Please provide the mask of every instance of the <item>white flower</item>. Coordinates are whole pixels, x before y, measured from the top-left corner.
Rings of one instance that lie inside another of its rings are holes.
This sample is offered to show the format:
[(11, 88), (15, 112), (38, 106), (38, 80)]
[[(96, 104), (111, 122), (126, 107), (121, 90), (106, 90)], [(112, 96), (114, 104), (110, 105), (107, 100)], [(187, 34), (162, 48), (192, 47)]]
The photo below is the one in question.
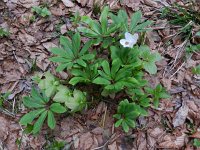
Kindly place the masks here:
[(127, 32), (125, 34), (125, 39), (121, 39), (120, 42), (121, 45), (123, 45), (123, 47), (128, 47), (132, 48), (134, 44), (135, 45), (137, 43), (138, 37), (139, 37), (137, 33), (136, 33), (133, 35)]

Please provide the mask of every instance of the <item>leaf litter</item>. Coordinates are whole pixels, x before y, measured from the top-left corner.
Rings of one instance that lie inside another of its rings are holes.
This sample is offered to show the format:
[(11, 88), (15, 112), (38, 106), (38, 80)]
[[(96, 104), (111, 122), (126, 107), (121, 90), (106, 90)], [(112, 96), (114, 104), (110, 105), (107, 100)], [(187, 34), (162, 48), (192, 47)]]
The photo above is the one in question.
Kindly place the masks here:
[[(12, 93), (8, 101), (9, 103), (8, 107), (10, 112), (14, 112), (14, 118), (2, 112), (0, 116), (0, 137), (1, 147), (13, 150), (18, 148), (17, 141), (21, 139), (21, 149), (29, 148), (36, 149), (41, 149), (47, 142), (46, 136), (48, 132), (44, 127), (42, 134), (36, 137), (22, 134), (22, 129), (18, 124), (19, 118), (25, 110), (20, 104), (21, 97), (27, 93), (31, 87), (30, 79), (33, 74), (34, 67), (39, 68), (40, 72), (47, 70), (55, 71), (52, 64), (47, 60), (50, 55), (48, 50), (52, 45), (56, 45), (58, 42), (57, 38), (59, 34), (64, 34), (70, 30), (74, 30), (68, 16), (72, 13), (79, 11), (81, 15), (91, 15), (96, 4), (100, 7), (107, 4), (114, 10), (124, 7), (130, 15), (134, 11), (141, 9), (147, 18), (156, 18), (155, 28), (147, 33), (145, 42), (150, 46), (152, 50), (160, 52), (164, 56), (164, 61), (158, 64), (159, 72), (156, 77), (147, 77), (154, 81), (162, 81), (162, 84), (171, 92), (172, 98), (166, 101), (162, 101), (159, 109), (150, 110), (149, 116), (141, 119), (137, 123), (139, 127), (124, 135), (122, 130), (113, 128), (114, 121), (112, 117), (114, 113), (113, 109), (115, 106), (111, 103), (106, 103), (102, 102), (82, 114), (71, 117), (62, 118), (53, 133), (54, 138), (68, 143), (72, 149), (97, 149), (106, 148), (111, 150), (120, 149), (137, 149), (141, 150), (161, 148), (168, 149), (180, 149), (191, 146), (191, 139), (200, 138), (198, 128), (199, 123), (200, 91), (199, 78), (191, 73), (190, 67), (200, 63), (198, 54), (194, 54), (188, 61), (183, 61), (184, 49), (184, 41), (181, 40), (181, 36), (174, 37), (177, 31), (174, 27), (169, 24), (167, 20), (159, 19), (157, 15), (156, 10), (161, 8), (165, 5), (170, 5), (174, 1), (163, 1), (141, 0), (134, 1), (130, 0), (119, 1), (107, 0), (109, 1), (89, 0), (77, 1), (65, 0), (60, 1), (54, 0), (45, 1), (31, 0), (4, 0), (4, 2), (0, 2), (0, 27), (6, 27), (11, 33), (9, 37), (0, 39), (0, 94), (9, 91)], [(29, 23), (32, 16), (31, 7), (39, 5), (46, 2), (49, 4), (52, 15), (49, 19), (37, 18), (34, 23)], [(191, 130), (187, 128), (188, 121), (193, 124), (196, 131), (189, 136), (186, 133)], [(56, 25), (62, 25), (60, 29), (61, 33), (57, 34)], [(171, 40), (172, 44), (167, 47), (166, 43)], [(200, 38), (196, 37), (194, 42), (198, 43)], [(65, 78), (68, 76), (63, 74)], [(145, 128), (141, 127), (145, 124)]]

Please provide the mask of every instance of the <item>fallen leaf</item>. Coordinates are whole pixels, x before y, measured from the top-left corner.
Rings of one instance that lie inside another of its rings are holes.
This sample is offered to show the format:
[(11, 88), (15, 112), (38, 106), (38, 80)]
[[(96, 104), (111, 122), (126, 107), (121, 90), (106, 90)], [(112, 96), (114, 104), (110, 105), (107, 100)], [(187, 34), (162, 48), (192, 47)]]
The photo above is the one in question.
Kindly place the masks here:
[(9, 126), (9, 121), (3, 117), (0, 117), (0, 141), (4, 141), (7, 137), (9, 133), (8, 134), (9, 128), (8, 129)]
[(73, 2), (69, 0), (62, 0), (63, 4), (67, 7), (74, 7), (75, 6)]
[(40, 3), (40, 1), (38, 0), (19, 0), (19, 2), (18, 3), (27, 8), (30, 8), (34, 6), (38, 6)]
[(91, 148), (93, 144), (94, 140), (93, 142), (92, 134), (89, 132), (82, 134), (80, 137), (79, 149), (80, 147), (82, 150), (86, 150)]
[(112, 143), (113, 144), (108, 145), (108, 149), (111, 150), (117, 150), (118, 148), (117, 149), (117, 145), (116, 141)]
[(176, 113), (174, 118), (173, 119), (173, 126), (175, 127), (183, 125), (187, 117), (189, 108), (188, 107), (183, 101), (183, 104), (182, 105)]

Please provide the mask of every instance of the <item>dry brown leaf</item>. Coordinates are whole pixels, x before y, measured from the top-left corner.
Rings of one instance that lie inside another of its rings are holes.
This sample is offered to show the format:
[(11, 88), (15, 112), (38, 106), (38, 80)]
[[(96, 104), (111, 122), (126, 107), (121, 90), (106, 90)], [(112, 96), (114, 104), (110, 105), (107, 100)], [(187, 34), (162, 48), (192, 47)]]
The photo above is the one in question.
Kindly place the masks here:
[(184, 101), (183, 104), (176, 113), (174, 118), (173, 119), (173, 126), (175, 127), (183, 125), (187, 117), (189, 108), (188, 107), (185, 103)]
[(36, 40), (35, 37), (32, 36), (26, 33), (20, 33), (20, 31), (18, 35), (19, 37), (19, 38), (22, 42), (24, 45), (32, 46), (32, 45), (36, 44)]
[(79, 147), (80, 148), (83, 150), (87, 150), (91, 148), (94, 142), (92, 136), (93, 135), (89, 132), (88, 132), (86, 133), (85, 133), (80, 136), (80, 140)]
[[(39, 0), (19, 0), (18, 4), (20, 4), (25, 7), (28, 8), (30, 8), (34, 6), (38, 6), (40, 2)], [(17, 0), (13, 0), (15, 1)]]
[(75, 6), (73, 2), (70, 0), (62, 0), (63, 4), (67, 7), (74, 7)]
[(9, 133), (9, 121), (3, 117), (0, 116), (0, 141), (4, 141), (7, 137)]
[(125, 0), (121, 1), (122, 6), (123, 5), (127, 5), (125, 6), (132, 8), (134, 10), (139, 10), (139, 5), (142, 4), (140, 3), (144, 1), (142, 0)]
[(45, 42), (47, 43), (42, 43), (43, 47), (44, 46), (49, 52), (51, 48), (56, 47), (57, 47), (54, 43), (50, 42)]
[(108, 149), (111, 150), (118, 150), (116, 141), (114, 142), (109, 145), (108, 144)]

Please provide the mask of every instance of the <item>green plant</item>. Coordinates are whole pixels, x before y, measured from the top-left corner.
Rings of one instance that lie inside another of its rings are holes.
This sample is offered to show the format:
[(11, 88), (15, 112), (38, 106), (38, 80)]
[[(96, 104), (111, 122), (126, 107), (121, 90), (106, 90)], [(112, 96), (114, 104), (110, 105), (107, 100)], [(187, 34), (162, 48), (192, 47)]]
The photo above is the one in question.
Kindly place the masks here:
[(200, 140), (195, 138), (193, 141), (193, 145), (196, 147), (200, 147)]
[(70, 84), (75, 85), (78, 83), (92, 83), (92, 82), (98, 75), (98, 69), (99, 65), (98, 63), (94, 63), (92, 64), (88, 64), (87, 67), (82, 68), (78, 69), (73, 69), (72, 68), (71, 73), (74, 77), (71, 78), (69, 82)]
[(119, 59), (115, 59), (112, 61), (112, 65), (110, 66), (108, 61), (104, 60), (101, 65), (102, 66), (102, 70), (98, 70), (99, 76), (93, 80), (93, 83), (101, 85), (103, 85), (103, 90), (102, 95), (108, 96), (106, 95), (112, 94), (118, 92), (126, 87), (128, 87), (132, 85), (133, 84), (138, 84), (138, 81), (133, 77), (132, 76), (132, 68), (134, 68), (130, 66), (128, 67), (121, 67), (121, 64)]
[(4, 28), (0, 28), (0, 37), (5, 37), (9, 36), (9, 31), (5, 30)]
[(72, 92), (67, 88), (62, 86), (60, 87), (59, 87), (58, 91), (54, 97), (53, 100), (60, 103), (65, 103), (65, 106), (71, 110), (71, 112), (77, 112), (82, 110), (86, 108), (87, 106), (86, 93), (82, 92), (79, 90), (75, 90)]
[(154, 89), (147, 87), (146, 86), (145, 91), (151, 95), (154, 103), (154, 106), (157, 108), (159, 104), (159, 100), (161, 99), (165, 99), (170, 97), (170, 95), (166, 92), (165, 88), (163, 88), (161, 84), (158, 84)]
[(85, 44), (81, 49), (81, 42), (80, 35), (81, 34), (77, 33), (75, 34), (74, 34), (71, 41), (67, 38), (63, 36), (60, 37), (60, 43), (61, 47), (59, 48), (60, 47), (51, 48), (51, 52), (57, 56), (50, 58), (51, 61), (59, 63), (59, 64), (56, 70), (59, 71), (61, 71), (67, 68), (68, 69), (75, 68), (86, 67), (88, 61), (94, 59), (95, 55), (91, 53), (88, 52), (88, 50), (92, 44), (92, 42), (91, 40), (85, 43)]
[(187, 47), (186, 48), (186, 52), (188, 53), (192, 53), (199, 52), (200, 50), (200, 44), (196, 44), (198, 45), (190, 45)]
[(155, 64), (157, 61), (161, 60), (161, 57), (159, 53), (157, 52), (152, 54), (148, 46), (144, 45), (143, 45), (139, 47), (137, 46), (135, 46), (131, 49), (121, 47), (111, 46), (111, 55), (112, 59), (118, 58), (120, 59), (122, 64), (126, 66), (132, 66), (136, 67), (140, 66), (145, 69), (148, 73), (153, 74), (154, 74), (157, 72), (157, 68)]
[(121, 101), (118, 106), (117, 111), (117, 115), (116, 113), (113, 117), (117, 119), (117, 122), (115, 123), (115, 127), (123, 126), (122, 127), (125, 132), (128, 132), (130, 127), (133, 128), (136, 126), (135, 120), (141, 115), (145, 115), (147, 114), (145, 113), (146, 114), (142, 114), (142, 111), (140, 111), (140, 106), (133, 103), (134, 102), (130, 103), (129, 102), (126, 98), (125, 100)]
[(131, 21), (129, 25), (128, 22), (128, 17), (127, 13), (123, 10), (119, 10), (121, 11), (118, 11), (117, 15), (115, 15), (112, 13), (109, 14), (109, 15), (111, 18), (113, 22), (114, 23), (120, 25), (121, 31), (128, 31), (132, 33), (137, 32), (142, 32), (147, 31), (146, 27), (152, 24), (152, 21), (146, 20), (147, 21), (142, 21), (142, 12), (140, 11), (135, 12), (131, 17)]
[(192, 72), (193, 74), (197, 74), (200, 75), (200, 65), (197, 66), (192, 68)]
[(34, 119), (38, 118), (36, 122), (34, 122), (32, 133), (35, 134), (39, 132), (46, 118), (47, 118), (47, 123), (50, 128), (53, 129), (55, 128), (56, 122), (54, 115), (54, 113), (62, 113), (66, 112), (66, 108), (59, 103), (51, 103), (49, 106), (48, 104), (50, 100), (50, 98), (45, 95), (43, 91), (39, 91), (34, 88), (32, 88), (31, 95), (23, 98), (23, 104), (27, 107), (33, 110), (23, 116), (20, 120), (20, 124), (23, 125), (27, 126), (27, 125), (32, 123), (34, 120)]
[(47, 150), (61, 150), (65, 147), (66, 143), (63, 141), (58, 141), (54, 140), (51, 142), (47, 145), (46, 145), (44, 149)]
[(47, 7), (33, 6), (32, 8), (32, 12), (37, 14), (39, 16), (44, 17), (48, 17), (52, 14), (51, 13), (47, 8)]
[[(130, 25), (128, 22), (128, 17), (125, 11), (119, 11), (116, 16), (110, 12), (108, 7), (105, 7), (101, 13), (99, 21), (94, 20), (87, 16), (81, 17), (81, 22), (77, 29), (83, 35), (87, 37), (88, 41), (83, 44), (79, 33), (72, 34), (72, 39), (62, 36), (60, 38), (60, 47), (52, 48), (51, 51), (55, 56), (49, 59), (58, 64), (56, 71), (65, 71), (69, 74), (68, 83), (72, 85), (72, 87), (76, 86), (90, 94), (92, 98), (100, 99), (109, 96), (118, 100), (126, 98), (126, 100), (120, 102), (117, 112), (117, 114), (113, 116), (118, 120), (115, 125), (117, 127), (121, 125), (126, 133), (131, 128), (135, 127), (135, 122), (138, 117), (147, 115), (147, 109), (154, 103), (155, 107), (158, 107), (159, 101), (160, 99), (169, 97), (164, 88), (160, 84), (154, 89), (148, 87), (148, 81), (144, 79), (145, 72), (152, 74), (156, 74), (157, 70), (156, 64), (161, 58), (160, 53), (153, 53), (148, 46), (142, 44), (140, 45), (136, 43), (140, 35), (138, 32), (142, 32), (148, 30), (147, 28), (152, 22), (147, 20), (142, 22), (142, 15), (140, 11), (137, 12), (132, 16)], [(78, 90), (72, 90), (64, 85), (55, 77), (49, 73), (48, 73), (43, 76), (35, 79), (42, 90), (55, 102), (64, 104), (73, 113), (82, 110), (87, 107), (86, 93)], [(95, 89), (98, 89), (102, 96), (98, 95)]]
[(108, 21), (109, 8), (106, 5), (103, 10), (100, 17), (100, 23), (96, 21), (91, 19), (90, 17), (86, 16), (81, 17), (81, 22), (83, 22), (83, 26), (78, 27), (78, 31), (82, 33), (83, 33), (84, 36), (94, 39), (96, 43), (101, 43), (102, 41), (102, 46), (103, 48), (107, 48), (111, 43), (115, 42), (115, 39), (111, 37), (113, 33), (117, 32), (120, 27), (120, 24), (114, 24), (116, 23), (109, 24)]
[(49, 72), (47, 72), (43, 75), (45, 76), (38, 76), (34, 78), (35, 82), (37, 82), (40, 89), (44, 90), (44, 93), (48, 96), (46, 97), (51, 97), (53, 101), (60, 103), (64, 103), (67, 108), (71, 110), (71, 112), (77, 112), (82, 110), (87, 107), (86, 93), (80, 91), (75, 89), (72, 91), (67, 87), (61, 84), (59, 80)]
[(3, 107), (3, 102), (8, 99), (8, 98), (11, 93), (12, 92), (7, 92), (3, 94), (0, 94), (0, 107)]

